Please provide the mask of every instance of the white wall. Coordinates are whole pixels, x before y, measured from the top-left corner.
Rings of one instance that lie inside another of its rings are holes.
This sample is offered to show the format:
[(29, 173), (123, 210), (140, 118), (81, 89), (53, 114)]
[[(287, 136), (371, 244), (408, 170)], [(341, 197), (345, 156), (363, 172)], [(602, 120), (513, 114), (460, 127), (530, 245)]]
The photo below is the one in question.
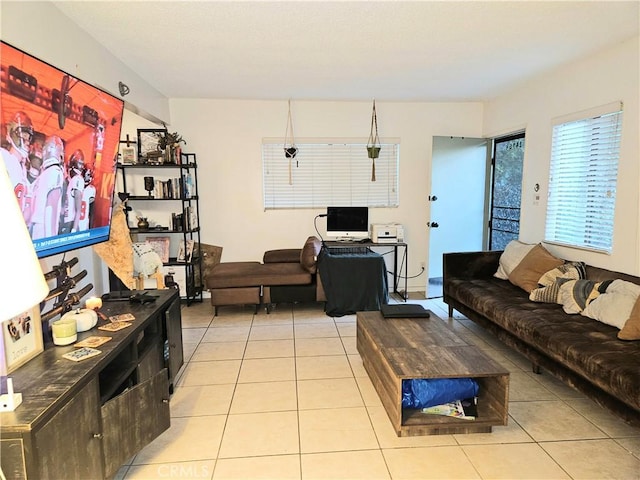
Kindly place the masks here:
[(120, 98), (118, 87), (119, 80), (129, 86), (131, 93), (125, 97), (129, 107), (150, 118), (170, 122), (168, 99), (91, 37), (49, 2), (43, 1), (1, 1), (0, 6), (0, 15), (2, 40), (83, 80), (99, 87)]
[[(613, 245), (613, 253), (609, 255), (549, 245), (549, 250), (563, 258), (585, 261), (589, 264), (636, 275), (640, 275), (640, 198), (640, 111), (640, 66), (640, 39), (636, 37), (613, 48), (535, 79), (487, 104), (484, 115), (484, 136), (490, 136), (511, 132), (526, 126), (526, 137), (523, 182), (523, 198), (520, 239), (530, 243), (542, 241), (544, 236), (549, 164), (551, 147), (552, 119), (617, 101), (624, 102), (624, 113), (620, 156)], [(533, 185), (540, 183), (541, 200), (538, 206), (533, 204)]]
[[(261, 140), (270, 137), (284, 138), (287, 116), (287, 101), (257, 101), (190, 99), (186, 100), (172, 99), (170, 103), (172, 120), (171, 130), (180, 132), (188, 142), (184, 149), (198, 154), (201, 206), (202, 242), (223, 246), (223, 261), (261, 260), (265, 250), (279, 248), (300, 248), (308, 236), (314, 234), (314, 217), (326, 210), (263, 210)], [(427, 220), (432, 140), (433, 135), (479, 136), (481, 131), (482, 105), (477, 103), (388, 103), (376, 101), (380, 136), (400, 138), (400, 207), (391, 209), (370, 209), (370, 223), (401, 222), (405, 227), (405, 240), (409, 246), (409, 276), (420, 273), (420, 263), (428, 260)], [(356, 137), (366, 142), (370, 130), (371, 102), (300, 102), (293, 100), (291, 104), (295, 138), (333, 138)], [(424, 275), (409, 281), (409, 290), (424, 290), (425, 280)], [(325, 233), (325, 219), (319, 219), (317, 224), (321, 234)]]

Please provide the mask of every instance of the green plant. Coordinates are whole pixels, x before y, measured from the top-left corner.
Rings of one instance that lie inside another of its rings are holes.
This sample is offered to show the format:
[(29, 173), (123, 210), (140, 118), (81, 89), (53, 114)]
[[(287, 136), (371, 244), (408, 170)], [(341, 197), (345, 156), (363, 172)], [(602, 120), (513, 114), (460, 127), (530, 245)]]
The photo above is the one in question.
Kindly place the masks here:
[[(171, 133), (166, 130), (163, 133), (155, 133), (155, 135), (158, 139), (158, 145), (161, 150), (165, 150), (169, 146), (176, 145), (174, 144), (184, 143), (186, 146), (186, 142), (181, 135), (176, 132)], [(165, 128), (167, 126), (163, 124)]]

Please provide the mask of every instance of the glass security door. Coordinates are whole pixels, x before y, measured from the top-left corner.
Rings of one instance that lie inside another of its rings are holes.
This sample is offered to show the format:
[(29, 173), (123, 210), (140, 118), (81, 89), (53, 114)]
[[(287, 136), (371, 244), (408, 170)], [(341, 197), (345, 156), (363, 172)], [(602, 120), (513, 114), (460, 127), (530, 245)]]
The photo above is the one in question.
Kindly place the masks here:
[(519, 233), (520, 216), (522, 193), (522, 179), (525, 137), (525, 132), (494, 139), (494, 145), (492, 163), (493, 175), (491, 205), (489, 227), (489, 250), (502, 250), (512, 239), (518, 239)]

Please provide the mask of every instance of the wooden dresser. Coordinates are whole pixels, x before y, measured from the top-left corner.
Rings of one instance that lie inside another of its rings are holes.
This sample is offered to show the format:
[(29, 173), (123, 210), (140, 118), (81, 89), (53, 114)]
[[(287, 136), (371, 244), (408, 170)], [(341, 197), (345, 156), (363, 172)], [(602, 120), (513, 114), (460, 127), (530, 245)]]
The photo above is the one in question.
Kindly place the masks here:
[[(157, 297), (155, 302), (142, 305), (125, 302), (105, 302), (101, 310), (106, 316), (131, 312), (135, 317), (130, 327), (116, 332), (107, 332), (95, 329), (78, 334), (78, 341), (93, 335), (111, 336), (112, 340), (98, 347), (100, 355), (78, 362), (67, 360), (61, 356), (74, 349), (73, 345), (62, 347), (47, 344), (44, 352), (11, 374), (16, 392), (22, 393), (23, 403), (13, 412), (0, 413), (0, 464), (7, 479), (37, 479), (58, 478), (87, 480), (113, 477), (121, 465), (170, 426), (169, 398), (175, 376), (183, 363), (183, 354), (180, 298), (177, 289), (147, 291)], [(106, 324), (106, 320), (99, 320), (97, 327)]]

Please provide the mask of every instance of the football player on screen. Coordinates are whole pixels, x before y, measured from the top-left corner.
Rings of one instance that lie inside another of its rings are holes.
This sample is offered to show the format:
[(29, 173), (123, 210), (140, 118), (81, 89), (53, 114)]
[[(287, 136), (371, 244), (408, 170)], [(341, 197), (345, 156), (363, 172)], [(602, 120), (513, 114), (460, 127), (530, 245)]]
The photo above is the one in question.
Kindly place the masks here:
[(7, 124), (7, 134), (6, 139), (8, 143), (8, 148), (0, 148), (0, 153), (14, 188), (15, 194), (21, 209), (24, 211), (24, 204), (27, 186), (26, 173), (26, 163), (28, 156), (33, 135), (33, 128), (31, 118), (25, 113), (21, 111), (15, 113), (12, 119)]
[(63, 201), (63, 219), (60, 231), (61, 234), (75, 232), (79, 231), (79, 223), (81, 214), (82, 198), (83, 191), (85, 187), (85, 181), (83, 175), (85, 168), (85, 163), (83, 151), (77, 148), (69, 157), (67, 162), (65, 171), (67, 184), (65, 195)]
[(96, 189), (93, 183), (94, 174), (92, 166), (87, 166), (84, 172), (84, 189), (82, 193), (82, 198), (79, 223), (78, 226), (78, 230), (81, 231), (87, 230), (92, 227), (93, 214), (93, 210), (96, 193)]
[(64, 175), (62, 168), (64, 157), (64, 146), (60, 137), (54, 135), (47, 138), (42, 149), (42, 166), (33, 187), (31, 222), (30, 228), (33, 240), (58, 235), (60, 216)]

